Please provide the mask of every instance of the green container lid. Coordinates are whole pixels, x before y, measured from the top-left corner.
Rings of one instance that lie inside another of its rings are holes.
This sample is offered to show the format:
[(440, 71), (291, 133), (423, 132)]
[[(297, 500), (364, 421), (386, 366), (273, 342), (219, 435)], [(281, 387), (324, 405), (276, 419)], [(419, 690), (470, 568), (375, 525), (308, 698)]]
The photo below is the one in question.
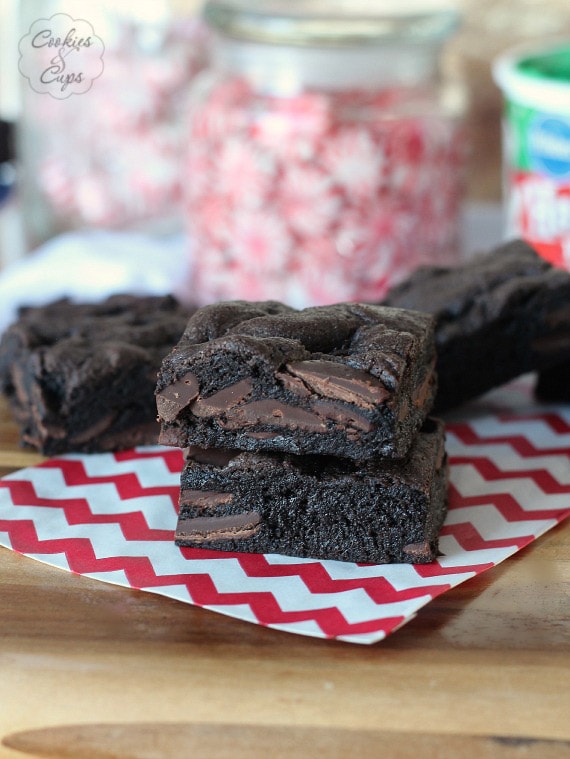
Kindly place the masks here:
[(570, 114), (570, 39), (547, 49), (543, 48), (539, 49), (519, 48), (509, 51), (498, 58), (493, 67), (494, 78), (508, 100), (542, 111), (566, 115)]
[(532, 78), (537, 78), (543, 81), (546, 80), (570, 84), (570, 43), (569, 45), (559, 48), (547, 53), (538, 55), (530, 55), (521, 59), (517, 65), (517, 70), (523, 75)]

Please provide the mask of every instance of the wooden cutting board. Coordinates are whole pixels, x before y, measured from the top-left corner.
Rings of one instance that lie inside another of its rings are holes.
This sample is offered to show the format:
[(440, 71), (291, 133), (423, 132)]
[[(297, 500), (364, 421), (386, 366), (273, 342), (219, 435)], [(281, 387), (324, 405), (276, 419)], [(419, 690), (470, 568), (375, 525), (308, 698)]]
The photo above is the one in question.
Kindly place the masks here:
[[(420, 611), (418, 617), (379, 645), (361, 646), (312, 639), (266, 629), (151, 594), (119, 588), (58, 570), (0, 548), (0, 758), (30, 756), (81, 759), (139, 759), (201, 757), (409, 757), (436, 758), (569, 757), (570, 745), (570, 525), (568, 521), (499, 566), (442, 595)], [(0, 476), (42, 460), (37, 454), (19, 450), (17, 431), (2, 400), (0, 404)]]

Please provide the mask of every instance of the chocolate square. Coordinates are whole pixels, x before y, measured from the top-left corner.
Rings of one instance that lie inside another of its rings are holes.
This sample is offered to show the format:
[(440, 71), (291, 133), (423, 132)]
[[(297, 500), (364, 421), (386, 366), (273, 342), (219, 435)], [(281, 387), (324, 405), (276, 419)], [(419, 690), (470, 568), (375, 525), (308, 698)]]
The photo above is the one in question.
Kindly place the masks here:
[(207, 306), (197, 311), (191, 318), (179, 343), (163, 362), (157, 385), (157, 405), (161, 426), (160, 442), (169, 445), (292, 453), (334, 455), (362, 461), (372, 456), (403, 458), (432, 406), (436, 386), (433, 317), (413, 311), (360, 304), (341, 304), (296, 310), (276, 302), (255, 303), (236, 301)]
[[(423, 267), (389, 293), (384, 303), (396, 307), (413, 308), (433, 314), (436, 320), (438, 391), (435, 405), (436, 411), (443, 411), (457, 406), (525, 373), (547, 371), (570, 363), (570, 273), (553, 267), (530, 246), (521, 240), (515, 240), (476, 256), (457, 267)], [(561, 369), (559, 380), (555, 379), (557, 372), (546, 374), (542, 384), (542, 394), (546, 394), (553, 381), (562, 388), (564, 375)], [(558, 390), (557, 397), (570, 397), (570, 388), (565, 391)]]
[(358, 562), (385, 563), (391, 562), (424, 563), (433, 561), (438, 552), (438, 534), (446, 514), (448, 469), (444, 446), (443, 423), (428, 419), (405, 460), (372, 459), (362, 464), (331, 457), (242, 452), (189, 448), (181, 480), (180, 511), (175, 537), (178, 545), (231, 551), (273, 553), (295, 556)]
[(189, 310), (181, 307), (171, 296), (147, 296), (115, 295), (98, 304), (74, 303), (65, 298), (44, 306), (22, 309), (17, 321), (6, 330), (0, 343), (0, 388), (6, 394), (21, 428), (21, 441), (47, 455), (76, 451), (88, 452), (114, 450), (144, 444), (156, 444), (159, 432), (154, 394), (157, 373), (162, 359), (178, 340), (188, 319)]

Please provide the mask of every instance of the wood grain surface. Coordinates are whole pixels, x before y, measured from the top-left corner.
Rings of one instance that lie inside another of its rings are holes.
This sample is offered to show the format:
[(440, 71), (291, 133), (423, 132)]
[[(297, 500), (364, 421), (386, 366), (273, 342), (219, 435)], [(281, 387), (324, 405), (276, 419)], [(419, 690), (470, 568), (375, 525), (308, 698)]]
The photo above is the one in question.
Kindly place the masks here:
[[(120, 588), (59, 570), (0, 548), (0, 757), (56, 757), (78, 759), (158, 759), (164, 757), (393, 757), (542, 758), (570, 756), (570, 522), (565, 522), (499, 566), (436, 598), (415, 619), (377, 646), (362, 646), (312, 639), (266, 629), (151, 594)], [(19, 449), (17, 432), (2, 401), (0, 405), (0, 475), (39, 462), (39, 455)]]

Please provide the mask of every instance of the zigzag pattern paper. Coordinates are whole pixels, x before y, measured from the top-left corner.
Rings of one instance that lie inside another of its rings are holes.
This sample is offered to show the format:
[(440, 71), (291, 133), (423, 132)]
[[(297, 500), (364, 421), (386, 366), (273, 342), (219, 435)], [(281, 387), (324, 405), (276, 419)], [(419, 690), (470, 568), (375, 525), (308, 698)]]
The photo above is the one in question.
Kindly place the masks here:
[(540, 407), (533, 403), (527, 379), (495, 392), (447, 422), (447, 448), (451, 462), (450, 509), (440, 537), (441, 559), (428, 565), (362, 565), (270, 555), (241, 554), (175, 547), (173, 539), (182, 455), (178, 450), (155, 447), (113, 454), (69, 455), (14, 473), (0, 481), (0, 544), (40, 561), (110, 583), (153, 592), (254, 623), (299, 634), (362, 643), (376, 643), (414, 617), (418, 610), (438, 595), (502, 561), (570, 515), (570, 406)]

